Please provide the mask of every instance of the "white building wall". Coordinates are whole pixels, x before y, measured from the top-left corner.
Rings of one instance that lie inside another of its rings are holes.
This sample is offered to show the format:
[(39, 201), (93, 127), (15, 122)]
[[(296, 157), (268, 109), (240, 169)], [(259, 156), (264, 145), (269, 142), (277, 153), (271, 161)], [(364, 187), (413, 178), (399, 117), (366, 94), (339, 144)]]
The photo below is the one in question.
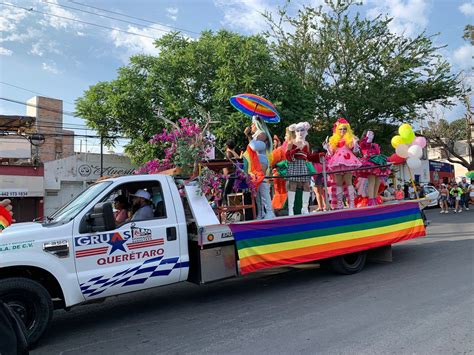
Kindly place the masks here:
[[(44, 210), (44, 215), (49, 216), (70, 201), (86, 189), (88, 185), (96, 181), (100, 176), (100, 154), (82, 153), (76, 153), (75, 155), (66, 158), (44, 163), (44, 183), (45, 187)], [(120, 175), (127, 175), (132, 174), (136, 167), (132, 165), (128, 157), (118, 155), (104, 154), (103, 159), (103, 176)]]

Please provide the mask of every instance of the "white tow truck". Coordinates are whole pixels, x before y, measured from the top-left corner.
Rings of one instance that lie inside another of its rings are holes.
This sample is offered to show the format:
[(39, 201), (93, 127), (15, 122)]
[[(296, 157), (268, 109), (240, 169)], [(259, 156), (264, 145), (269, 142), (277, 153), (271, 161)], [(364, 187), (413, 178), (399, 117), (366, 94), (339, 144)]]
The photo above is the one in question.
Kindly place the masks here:
[[(54, 214), (40, 222), (13, 224), (0, 234), (0, 299), (10, 306), (21, 318), (26, 326), (28, 339), (31, 345), (37, 343), (50, 324), (54, 309), (67, 309), (74, 306), (121, 294), (184, 281), (189, 281), (200, 285), (240, 275), (239, 250), (231, 228), (227, 225), (220, 223), (205, 197), (200, 194), (197, 186), (189, 184), (180, 192), (172, 176), (158, 174), (127, 176), (107, 179), (94, 184)], [(349, 274), (360, 271), (365, 263), (368, 249), (382, 253), (385, 259), (390, 258), (391, 243), (424, 235), (411, 233), (408, 237), (382, 241), (355, 248), (342, 248), (328, 258), (327, 252), (312, 254), (303, 260), (315, 260), (326, 259), (331, 267), (338, 272)], [(151, 194), (154, 208), (154, 218), (140, 221), (130, 221), (116, 226), (111, 202), (119, 195), (129, 196), (139, 189), (144, 189)], [(346, 222), (337, 222), (338, 211), (325, 213), (277, 218), (273, 222), (288, 221), (301, 228), (314, 222), (315, 215), (332, 219), (331, 226)], [(262, 221), (246, 221), (235, 224), (240, 227), (249, 225), (265, 230)], [(291, 258), (278, 265), (293, 264), (304, 259)], [(387, 226), (377, 225), (383, 235), (389, 231)], [(247, 259), (258, 257), (257, 247)], [(382, 210), (377, 215), (394, 213)], [(315, 241), (311, 248), (322, 244)], [(346, 220), (348, 211), (340, 218)], [(265, 260), (257, 265), (268, 265)], [(359, 236), (363, 236), (363, 231), (359, 231)], [(331, 238), (341, 238), (339, 234)]]

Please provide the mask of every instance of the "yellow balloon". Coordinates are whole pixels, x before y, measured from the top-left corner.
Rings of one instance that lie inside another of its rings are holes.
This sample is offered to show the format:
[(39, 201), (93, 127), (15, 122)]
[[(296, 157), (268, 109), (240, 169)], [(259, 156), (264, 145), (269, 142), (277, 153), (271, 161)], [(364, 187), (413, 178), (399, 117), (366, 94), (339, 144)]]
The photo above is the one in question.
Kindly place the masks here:
[(402, 141), (402, 137), (399, 135), (394, 136), (391, 140), (391, 144), (394, 149), (396, 149), (398, 145), (403, 143)]
[(400, 136), (404, 137), (402, 136), (405, 134), (409, 134), (409, 132), (413, 132), (412, 128), (410, 124), (405, 123), (400, 126), (398, 131)]
[(403, 134), (400, 135), (403, 143), (408, 145), (412, 143), (415, 137), (415, 133), (411, 130), (412, 131), (404, 131)]

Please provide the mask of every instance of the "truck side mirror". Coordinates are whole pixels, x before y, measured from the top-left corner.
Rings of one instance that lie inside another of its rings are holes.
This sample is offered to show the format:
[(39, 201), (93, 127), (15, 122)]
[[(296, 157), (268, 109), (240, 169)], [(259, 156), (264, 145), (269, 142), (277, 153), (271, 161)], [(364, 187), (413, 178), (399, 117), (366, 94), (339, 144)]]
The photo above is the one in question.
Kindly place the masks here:
[(114, 217), (112, 205), (110, 202), (105, 202), (103, 203), (99, 203), (95, 205), (91, 213), (88, 213), (82, 220), (79, 229), (79, 233), (83, 233), (98, 232), (108, 231), (112, 230), (116, 228), (115, 218)]

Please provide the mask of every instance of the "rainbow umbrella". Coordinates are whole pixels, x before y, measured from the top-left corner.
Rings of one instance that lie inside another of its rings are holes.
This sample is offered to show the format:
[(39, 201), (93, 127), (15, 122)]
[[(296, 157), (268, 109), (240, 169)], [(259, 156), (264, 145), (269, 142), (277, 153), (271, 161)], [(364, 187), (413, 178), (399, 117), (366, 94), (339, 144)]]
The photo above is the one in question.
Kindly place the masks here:
[(271, 102), (260, 96), (252, 94), (247, 93), (235, 95), (230, 98), (230, 103), (239, 111), (245, 114), (250, 116), (257, 115), (262, 118), (265, 122), (270, 123), (277, 123), (280, 121), (280, 117), (275, 107)]

